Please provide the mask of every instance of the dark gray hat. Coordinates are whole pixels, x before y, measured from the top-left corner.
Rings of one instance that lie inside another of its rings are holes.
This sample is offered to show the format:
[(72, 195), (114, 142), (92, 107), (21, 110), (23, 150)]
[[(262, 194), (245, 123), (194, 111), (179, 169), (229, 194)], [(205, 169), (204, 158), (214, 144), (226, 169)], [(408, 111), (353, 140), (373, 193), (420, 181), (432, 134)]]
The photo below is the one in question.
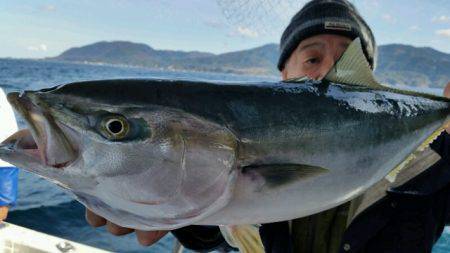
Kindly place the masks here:
[(333, 34), (346, 36), (353, 40), (358, 37), (361, 39), (364, 53), (372, 69), (375, 69), (377, 53), (376, 43), (370, 27), (366, 23), (353, 5), (346, 0), (312, 0), (305, 5), (293, 18), (283, 33), (280, 43), (280, 55), (278, 63), (278, 68), (281, 72), (284, 68), (286, 62), (292, 53), (297, 47), (301, 41), (312, 36), (322, 34)]

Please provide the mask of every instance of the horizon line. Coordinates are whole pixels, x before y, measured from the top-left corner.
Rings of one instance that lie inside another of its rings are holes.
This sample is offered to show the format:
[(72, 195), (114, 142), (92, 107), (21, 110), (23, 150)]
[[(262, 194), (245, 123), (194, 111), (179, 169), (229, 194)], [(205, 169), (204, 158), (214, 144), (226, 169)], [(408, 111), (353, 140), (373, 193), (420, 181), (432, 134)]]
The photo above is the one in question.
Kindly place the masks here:
[[(71, 49), (80, 48), (92, 45), (99, 43), (110, 43), (123, 42), (135, 44), (139, 44), (147, 46), (156, 51), (170, 51), (174, 52), (195, 53), (204, 53), (216, 56), (232, 53), (247, 51), (259, 48), (270, 45), (278, 45), (280, 44), (275, 42), (263, 44), (259, 46), (243, 49), (232, 51), (228, 51), (221, 53), (214, 53), (206, 51), (193, 50), (171, 49), (160, 49), (152, 47), (151, 45), (143, 42), (139, 42), (126, 40), (101, 40), (94, 42), (78, 46), (73, 46), (68, 48), (64, 50), (60, 53), (55, 56), (35, 57), (26, 57), (4, 56), (0, 56), (0, 59), (42, 59), (44, 60), (49, 58), (53, 58), (57, 57)], [(409, 44), (397, 43), (390, 43), (386, 44), (377, 45), (377, 48), (381, 47), (394, 45), (407, 46), (420, 49), (424, 49), (428, 48), (447, 55), (450, 55), (450, 52), (441, 51), (433, 47), (429, 46), (417, 46)]]

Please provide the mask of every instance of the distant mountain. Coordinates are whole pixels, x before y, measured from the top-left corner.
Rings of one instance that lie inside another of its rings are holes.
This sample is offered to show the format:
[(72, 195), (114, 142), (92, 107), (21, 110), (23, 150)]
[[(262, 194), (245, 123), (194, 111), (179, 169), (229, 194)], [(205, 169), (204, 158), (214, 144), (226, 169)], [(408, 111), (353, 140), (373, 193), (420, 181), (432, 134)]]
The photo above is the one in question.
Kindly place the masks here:
[(389, 44), (391, 45), (379, 46), (379, 59), (376, 74), (379, 80), (392, 84), (398, 84), (428, 87), (442, 87), (450, 81), (450, 54), (443, 53), (428, 47), (421, 47), (419, 48), (411, 46), (398, 44)]
[[(276, 67), (279, 51), (277, 44), (269, 44), (252, 49), (220, 54), (214, 54), (203, 52), (189, 52), (154, 49), (148, 45), (123, 41), (115, 41), (113, 42), (100, 42), (81, 47), (69, 49), (58, 56), (50, 59), (63, 61), (101, 63), (129, 65), (171, 70), (181, 70), (263, 75), (279, 75)], [(430, 48), (420, 48), (398, 44), (379, 46), (378, 66), (376, 70), (376, 74), (379, 80), (385, 83), (429, 87), (441, 87), (450, 81), (450, 54), (446, 54)]]
[(175, 62), (182, 60), (184, 61), (201, 57), (213, 56), (213, 54), (200, 52), (188, 52), (164, 50), (156, 50), (145, 44), (122, 41), (117, 41), (113, 42), (100, 42), (81, 47), (73, 48), (69, 49), (53, 59), (65, 61), (103, 63), (128, 65), (149, 67), (154, 68), (167, 68)]
[(278, 55), (278, 45), (274, 44), (268, 44), (263, 46), (252, 49), (239, 51), (204, 57), (199, 57), (188, 62), (180, 61), (177, 66), (182, 68), (199, 71), (206, 71), (221, 72), (241, 74), (266, 75), (274, 75), (279, 74), (273, 63), (277, 61)]
[(101, 63), (129, 65), (174, 70), (186, 70), (216, 72), (243, 74), (270, 75), (276, 75), (277, 71), (273, 66), (273, 62), (277, 61), (278, 53), (278, 46), (275, 44), (270, 44), (260, 47), (252, 49), (216, 55), (214, 54), (202, 52), (190, 52), (163, 50), (156, 50), (147, 45), (143, 44), (121, 41), (113, 42), (100, 42), (81, 47), (72, 48), (64, 52), (59, 56), (48, 59), (64, 61)]

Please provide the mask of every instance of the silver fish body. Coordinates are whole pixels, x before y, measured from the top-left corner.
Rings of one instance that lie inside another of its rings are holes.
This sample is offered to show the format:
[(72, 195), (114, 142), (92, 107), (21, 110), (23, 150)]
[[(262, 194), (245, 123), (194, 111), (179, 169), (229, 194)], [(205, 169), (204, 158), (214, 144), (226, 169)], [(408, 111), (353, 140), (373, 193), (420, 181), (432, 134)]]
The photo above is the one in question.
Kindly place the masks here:
[(308, 81), (284, 83), (216, 83), (160, 80), (104, 80), (69, 84), (39, 91), (9, 94), (9, 101), (28, 123), (30, 131), (23, 131), (5, 140), (0, 149), (0, 158), (49, 179), (73, 193), (79, 201), (95, 212), (120, 225), (145, 230), (172, 229), (192, 224), (257, 224), (303, 217), (338, 205), (355, 197), (384, 177), (441, 128), (450, 112), (448, 99), (439, 97), (384, 88), (372, 88), (333, 83), (326, 81)]

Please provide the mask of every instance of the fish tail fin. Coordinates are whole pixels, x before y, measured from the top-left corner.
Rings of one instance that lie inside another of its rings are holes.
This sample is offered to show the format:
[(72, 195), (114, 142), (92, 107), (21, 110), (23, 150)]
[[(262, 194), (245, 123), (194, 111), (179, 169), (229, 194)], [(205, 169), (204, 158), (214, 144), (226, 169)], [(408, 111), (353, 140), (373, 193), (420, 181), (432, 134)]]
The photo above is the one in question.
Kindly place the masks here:
[(264, 249), (259, 233), (259, 228), (255, 225), (231, 225), (229, 226), (219, 226), (222, 234), (227, 242), (232, 246), (239, 249), (240, 252), (245, 253), (265, 253)]
[(392, 170), (391, 170), (389, 174), (385, 176), (385, 179), (389, 181), (391, 183), (395, 182), (396, 180), (397, 175), (409, 165), (411, 161), (415, 160), (417, 156), (425, 150), (433, 141), (437, 139), (440, 134), (447, 128), (450, 126), (450, 122), (447, 122), (441, 127), (435, 131), (426, 139), (419, 146), (419, 147), (404, 160)]

